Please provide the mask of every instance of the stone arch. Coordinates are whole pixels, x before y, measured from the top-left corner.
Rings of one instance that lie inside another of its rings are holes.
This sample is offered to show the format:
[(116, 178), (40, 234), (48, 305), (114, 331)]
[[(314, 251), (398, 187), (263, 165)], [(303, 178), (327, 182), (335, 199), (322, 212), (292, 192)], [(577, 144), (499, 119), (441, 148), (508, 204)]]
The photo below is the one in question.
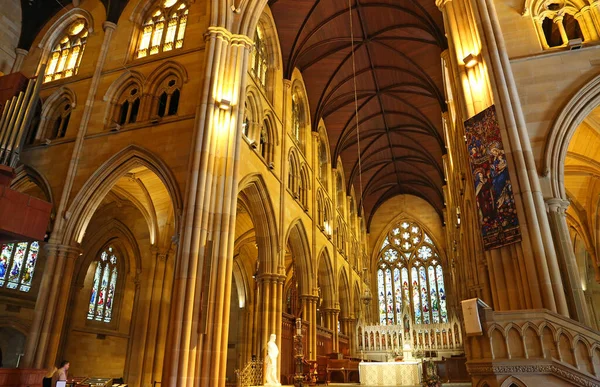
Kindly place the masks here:
[(125, 273), (130, 273), (132, 268), (137, 272), (142, 270), (142, 263), (140, 250), (137, 242), (133, 234), (129, 228), (117, 219), (112, 219), (101, 232), (90, 237), (88, 247), (82, 257), (76, 261), (74, 273), (74, 283), (83, 287), (87, 268), (95, 259), (98, 251), (104, 246), (118, 239), (119, 251), (128, 257), (124, 262), (123, 268)]
[(322, 298), (322, 306), (326, 308), (333, 308), (335, 300), (334, 298), (335, 292), (335, 280), (333, 268), (329, 251), (325, 246), (321, 251), (318, 257), (318, 268), (317, 274), (318, 284), (321, 300)]
[(68, 87), (61, 86), (60, 88), (53, 93), (43, 102), (39, 125), (38, 128), (32, 130), (38, 130), (34, 137), (37, 140), (43, 139), (43, 135), (48, 131), (49, 120), (55, 111), (57, 104), (63, 100), (68, 100), (71, 104), (71, 110), (75, 109), (77, 105), (77, 101), (76, 94)]
[[(146, 79), (142, 74), (134, 70), (122, 73), (109, 87), (104, 95), (103, 100), (107, 102), (104, 117), (104, 124), (109, 127), (112, 126), (115, 116), (115, 112), (118, 107), (119, 100), (127, 89), (133, 86), (139, 87), (139, 93), (142, 102), (144, 100)], [(145, 108), (142, 103), (139, 109), (140, 112), (143, 112)]]
[(147, 77), (147, 82), (149, 86), (148, 89), (150, 92), (154, 92), (157, 87), (157, 83), (162, 79), (170, 75), (174, 75), (180, 79), (184, 83), (188, 83), (188, 74), (185, 66), (173, 60), (168, 60), (170, 61), (163, 62), (153, 70), (151, 74)]
[(340, 307), (340, 317), (345, 318), (350, 317), (351, 311), (351, 297), (349, 281), (347, 272), (345, 267), (342, 267), (339, 273), (338, 278), (338, 300)]
[(276, 252), (280, 251), (277, 235), (277, 227), (272, 202), (263, 178), (260, 174), (253, 174), (245, 177), (240, 181), (238, 189), (238, 198), (244, 201), (250, 213), (255, 229), (255, 236), (259, 251), (259, 269), (261, 273), (277, 273), (278, 268), (280, 263)]
[(42, 58), (45, 62), (48, 53), (52, 48), (53, 43), (63, 34), (65, 30), (70, 24), (79, 19), (83, 19), (86, 21), (89, 33), (92, 33), (95, 29), (94, 19), (90, 12), (82, 8), (74, 7), (64, 12), (62, 15), (55, 17), (55, 19), (47, 30), (42, 29), (41, 33), (43, 34), (37, 46), (43, 50)]
[(510, 376), (502, 382), (501, 387), (513, 387), (511, 386), (520, 387), (527, 387), (527, 385), (518, 378), (515, 376)]
[(563, 108), (558, 116), (549, 132), (548, 139), (545, 145), (542, 174), (550, 179), (550, 188), (553, 197), (568, 200), (565, 188), (564, 179), (564, 165), (569, 144), (572, 137), (579, 126), (582, 122), (594, 109), (600, 105), (600, 76), (596, 76), (580, 88)]
[[(179, 230), (182, 202), (177, 183), (171, 171), (161, 159), (145, 149), (136, 145), (131, 145), (116, 154), (99, 167), (83, 186), (74, 199), (67, 213), (68, 217), (62, 238), (63, 243), (67, 245), (81, 242), (91, 218), (104, 198), (120, 178), (133, 168), (140, 167), (146, 167), (160, 179), (169, 195), (174, 212), (175, 222), (175, 230)], [(151, 235), (154, 230), (150, 229)]]
[[(300, 219), (296, 219), (291, 224), (286, 234), (285, 240), (288, 241), (298, 272), (298, 282), (300, 291), (300, 295), (311, 295), (313, 287), (312, 281), (312, 277), (313, 270), (310, 257), (311, 257), (309, 244), (305, 227)], [(282, 261), (280, 265), (285, 265)]]
[[(25, 164), (23, 164), (15, 169), (16, 176), (11, 183), (11, 189), (24, 193), (28, 193), (33, 196), (54, 204), (54, 200), (51, 187), (46, 177), (33, 167)], [(33, 194), (33, 191), (36, 186), (39, 191), (38, 195)]]

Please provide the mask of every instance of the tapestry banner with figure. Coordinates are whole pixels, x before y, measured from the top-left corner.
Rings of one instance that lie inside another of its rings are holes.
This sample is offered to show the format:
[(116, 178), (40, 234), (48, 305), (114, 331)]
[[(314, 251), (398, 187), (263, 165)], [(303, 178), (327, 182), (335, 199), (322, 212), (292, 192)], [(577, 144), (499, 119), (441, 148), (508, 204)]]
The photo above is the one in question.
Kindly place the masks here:
[(521, 236), (517, 214), (507, 162), (502, 142), (495, 106), (491, 106), (465, 122), (466, 142), (474, 184), (478, 215), (481, 227), (484, 249), (489, 250), (520, 241)]

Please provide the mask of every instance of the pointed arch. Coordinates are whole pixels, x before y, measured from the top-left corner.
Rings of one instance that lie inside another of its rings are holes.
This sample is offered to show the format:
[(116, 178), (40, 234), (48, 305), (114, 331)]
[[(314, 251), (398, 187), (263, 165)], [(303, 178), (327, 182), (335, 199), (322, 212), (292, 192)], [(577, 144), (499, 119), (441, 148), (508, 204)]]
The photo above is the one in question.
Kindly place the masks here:
[(71, 114), (76, 106), (76, 95), (69, 88), (61, 87), (43, 102), (40, 122), (35, 135), (35, 140), (51, 140), (65, 137), (67, 128), (70, 120)]
[(132, 169), (143, 166), (147, 168), (157, 176), (163, 184), (169, 195), (175, 216), (175, 230), (178, 230), (182, 208), (182, 200), (176, 180), (168, 167), (160, 158), (149, 151), (137, 145), (130, 145), (114, 155), (96, 170), (77, 194), (67, 212), (69, 216), (62, 239), (65, 244), (70, 245), (81, 242), (91, 218), (104, 198), (120, 178)]
[(600, 105), (600, 75), (593, 78), (580, 88), (576, 92), (562, 109), (551, 128), (547, 137), (544, 153), (542, 175), (550, 179), (551, 192), (553, 197), (568, 200), (568, 196), (566, 192), (564, 178), (564, 168), (568, 147), (571, 139), (579, 126), (588, 115), (596, 108)]
[[(49, 183), (45, 176), (41, 174), (38, 170), (31, 166), (22, 163), (15, 171), (15, 177), (11, 183), (11, 188), (19, 192), (26, 193), (48, 202), (54, 204), (54, 200), (51, 188)], [(31, 193), (35, 186), (40, 190), (43, 195), (43, 197)], [(53, 211), (54, 213), (54, 206)]]
[(335, 301), (334, 294), (335, 296), (335, 278), (332, 264), (330, 254), (326, 246), (324, 247), (319, 254), (317, 270), (317, 286), (321, 300), (321, 306), (325, 308), (333, 308)]
[[(102, 100), (107, 101), (105, 115), (105, 125), (110, 128), (120, 123), (125, 124), (140, 121), (143, 117), (136, 117), (144, 111), (143, 100), (145, 93), (144, 84), (145, 86), (145, 76), (134, 70), (123, 73), (115, 80), (107, 90)], [(131, 113), (132, 105), (136, 100), (138, 101), (135, 110), (135, 117), (131, 119), (132, 111)]]
[[(286, 234), (286, 238), (285, 239), (289, 244), (291, 251), (297, 270), (297, 277), (300, 291), (300, 295), (311, 295), (314, 287), (312, 282), (313, 280), (313, 271), (309, 244), (305, 227), (300, 219), (296, 219), (291, 224)], [(281, 262), (280, 264), (282, 267), (285, 263)]]
[[(351, 299), (349, 281), (347, 272), (345, 267), (342, 267), (339, 273), (338, 278), (338, 300), (340, 307), (340, 317), (345, 318), (350, 317), (351, 311), (350, 307), (351, 303)], [(346, 334), (348, 332), (343, 332)]]
[(280, 262), (277, 254), (280, 250), (278, 239), (277, 226), (273, 205), (263, 176), (257, 173), (246, 176), (240, 181), (238, 189), (238, 198), (244, 202), (248, 209), (255, 228), (255, 236), (258, 247), (259, 253), (258, 257), (259, 261), (260, 273), (277, 273)]

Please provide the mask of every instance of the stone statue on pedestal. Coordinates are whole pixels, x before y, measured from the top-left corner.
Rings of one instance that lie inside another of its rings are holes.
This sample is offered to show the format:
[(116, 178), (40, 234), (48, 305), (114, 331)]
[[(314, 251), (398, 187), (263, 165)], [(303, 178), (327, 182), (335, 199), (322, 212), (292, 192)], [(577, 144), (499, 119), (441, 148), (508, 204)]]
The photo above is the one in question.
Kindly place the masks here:
[(281, 385), (278, 379), (277, 360), (278, 360), (279, 350), (275, 342), (276, 338), (276, 334), (271, 334), (270, 339), (267, 345), (266, 371), (266, 377), (265, 386), (281, 386)]

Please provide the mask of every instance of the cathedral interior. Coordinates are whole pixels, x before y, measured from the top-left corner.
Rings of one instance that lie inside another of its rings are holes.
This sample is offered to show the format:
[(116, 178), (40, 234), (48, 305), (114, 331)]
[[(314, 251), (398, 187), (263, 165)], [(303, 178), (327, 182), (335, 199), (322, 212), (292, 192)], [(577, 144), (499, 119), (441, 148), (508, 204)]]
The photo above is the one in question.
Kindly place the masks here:
[(63, 361), (69, 361), (67, 386), (201, 387), (342, 384), (442, 387), (600, 386), (600, 57), (600, 2), (596, 0), (2, 0), (0, 13), (0, 387), (45, 387)]

